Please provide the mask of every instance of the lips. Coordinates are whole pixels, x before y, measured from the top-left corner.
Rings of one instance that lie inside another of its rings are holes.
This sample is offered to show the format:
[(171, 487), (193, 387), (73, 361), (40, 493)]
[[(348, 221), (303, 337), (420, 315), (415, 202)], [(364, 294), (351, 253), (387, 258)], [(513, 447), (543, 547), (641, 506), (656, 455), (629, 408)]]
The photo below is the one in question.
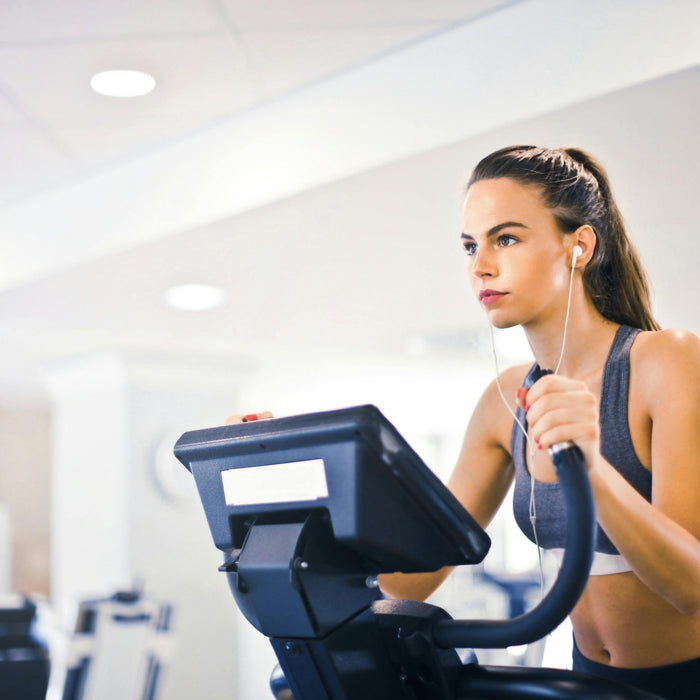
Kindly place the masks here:
[(489, 305), (494, 303), (504, 297), (508, 293), (502, 292), (495, 290), (487, 289), (479, 292), (479, 298), (481, 302), (485, 305)]

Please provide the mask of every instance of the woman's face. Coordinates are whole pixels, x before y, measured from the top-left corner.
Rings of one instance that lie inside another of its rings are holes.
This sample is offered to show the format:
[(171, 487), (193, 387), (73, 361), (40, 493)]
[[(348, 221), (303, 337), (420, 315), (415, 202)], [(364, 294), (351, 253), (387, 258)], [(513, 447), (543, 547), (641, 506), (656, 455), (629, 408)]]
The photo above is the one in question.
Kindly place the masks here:
[(499, 178), (475, 182), (468, 190), (463, 207), (463, 226), (462, 241), (469, 260), (470, 281), (474, 292), (493, 325), (500, 328), (546, 322), (550, 319), (560, 321), (566, 309), (571, 259), (571, 244), (561, 232), (551, 211), (542, 201), (536, 187), (521, 184), (509, 178)]

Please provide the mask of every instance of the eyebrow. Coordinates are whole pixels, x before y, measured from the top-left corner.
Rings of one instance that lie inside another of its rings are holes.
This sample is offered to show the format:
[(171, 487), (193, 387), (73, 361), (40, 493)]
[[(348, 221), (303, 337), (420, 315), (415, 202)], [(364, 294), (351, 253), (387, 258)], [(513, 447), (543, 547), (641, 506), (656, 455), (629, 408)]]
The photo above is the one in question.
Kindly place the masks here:
[[(509, 221), (498, 224), (487, 231), (486, 236), (488, 239), (496, 235), (502, 230), (506, 228), (529, 228), (524, 224), (517, 222), (512, 221)], [(472, 236), (466, 233), (462, 232), (460, 238), (473, 240)]]

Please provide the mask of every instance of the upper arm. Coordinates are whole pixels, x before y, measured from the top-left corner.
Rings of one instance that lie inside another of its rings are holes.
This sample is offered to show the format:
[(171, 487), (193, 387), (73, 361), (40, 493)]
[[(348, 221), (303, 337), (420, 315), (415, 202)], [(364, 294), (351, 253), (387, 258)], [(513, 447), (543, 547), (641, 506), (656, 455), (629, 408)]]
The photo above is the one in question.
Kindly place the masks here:
[[(456, 466), (448, 482), (448, 487), (482, 528), (486, 528), (503, 501), (512, 482), (514, 473), (509, 447), (509, 438), (512, 419), (499, 394), (495, 381), (484, 392), (471, 417)], [(514, 395), (518, 377), (522, 378), (523, 372), (516, 369), (504, 371), (501, 380), (506, 397), (513, 395), (513, 409), (515, 409)]]
[[(508, 450), (509, 414), (498, 395), (495, 383), (486, 389), (473, 413), (466, 432), (461, 452), (454, 470), (447, 486), (482, 528), (486, 528), (505, 496), (512, 480), (513, 471)], [(420, 600), (425, 600), (451, 572), (451, 566), (435, 572), (416, 574), (384, 574), (379, 577), (381, 588), (384, 593), (393, 597)], [(509, 369), (502, 378), (506, 393), (514, 395), (517, 377), (523, 378), (524, 372), (514, 373)]]
[(656, 507), (700, 540), (700, 340), (690, 332), (670, 330), (654, 333), (640, 350), (640, 367), (644, 372), (643, 389), (651, 423), (652, 501)]

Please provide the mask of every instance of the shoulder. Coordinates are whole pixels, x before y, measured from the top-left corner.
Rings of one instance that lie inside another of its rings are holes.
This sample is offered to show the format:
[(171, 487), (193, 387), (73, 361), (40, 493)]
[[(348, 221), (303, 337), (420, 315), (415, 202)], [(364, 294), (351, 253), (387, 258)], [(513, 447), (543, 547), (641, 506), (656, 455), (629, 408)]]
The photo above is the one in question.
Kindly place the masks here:
[[(510, 447), (513, 418), (512, 412), (516, 411), (516, 392), (527, 374), (529, 366), (523, 365), (506, 369), (490, 382), (484, 390), (473, 411), (467, 427), (458, 463), (451, 483), (459, 483), (466, 473), (470, 473), (473, 480), (475, 472), (480, 474), (479, 479), (483, 479), (485, 475), (506, 474), (505, 468), (510, 464)], [(486, 520), (490, 520), (492, 513)]]
[(631, 359), (633, 370), (642, 381), (642, 385), (649, 399), (657, 399), (660, 394), (667, 396), (671, 393), (700, 389), (700, 339), (690, 331), (679, 329), (666, 329), (658, 331), (644, 331), (639, 334), (632, 348)]
[(499, 374), (497, 379), (493, 379), (484, 391), (472, 415), (471, 423), (474, 429), (488, 435), (492, 441), (497, 443), (505, 449), (509, 451), (510, 439), (510, 432), (513, 422), (513, 414), (517, 410), (516, 391), (522, 385), (531, 365), (520, 365), (506, 369)]
[(515, 392), (523, 383), (532, 365), (523, 364), (505, 369), (498, 375), (498, 379), (494, 379), (485, 389), (483, 397), (491, 401), (497, 400), (498, 402), (503, 403), (499, 390), (499, 385), (509, 403), (514, 408)]
[(633, 355), (636, 362), (648, 369), (663, 368), (667, 362), (671, 364), (666, 368), (671, 370), (679, 364), (686, 367), (690, 364), (700, 363), (700, 339), (692, 332), (682, 329), (666, 329), (658, 331), (644, 331), (640, 332), (633, 346)]

